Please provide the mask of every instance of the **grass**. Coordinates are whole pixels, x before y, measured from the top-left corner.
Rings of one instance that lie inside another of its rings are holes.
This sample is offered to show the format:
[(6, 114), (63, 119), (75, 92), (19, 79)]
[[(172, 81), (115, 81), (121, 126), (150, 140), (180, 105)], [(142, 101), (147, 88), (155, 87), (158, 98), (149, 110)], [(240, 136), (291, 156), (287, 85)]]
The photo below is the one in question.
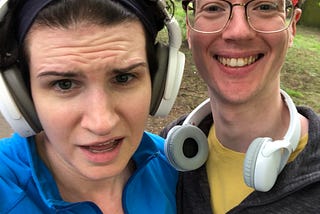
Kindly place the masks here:
[(294, 40), (294, 44), (288, 51), (287, 57), (281, 73), (281, 80), (282, 88), (286, 90), (293, 98), (297, 105), (306, 105), (311, 107), (320, 114), (320, 29), (315, 28), (311, 28), (300, 25), (298, 25), (297, 30), (297, 34)]

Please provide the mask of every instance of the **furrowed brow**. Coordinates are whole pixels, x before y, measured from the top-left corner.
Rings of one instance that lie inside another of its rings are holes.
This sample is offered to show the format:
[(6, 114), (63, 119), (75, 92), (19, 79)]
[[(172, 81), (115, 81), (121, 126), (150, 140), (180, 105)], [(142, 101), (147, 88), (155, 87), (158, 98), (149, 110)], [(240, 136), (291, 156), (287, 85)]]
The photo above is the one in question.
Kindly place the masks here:
[(133, 70), (140, 67), (145, 68), (147, 68), (147, 64), (145, 62), (141, 62), (139, 63), (133, 64), (127, 67), (123, 68), (119, 68), (113, 69), (113, 72), (116, 73), (125, 73), (129, 71)]
[(80, 72), (70, 71), (61, 72), (55, 71), (44, 71), (46, 72), (41, 72), (38, 76), (38, 77), (53, 76), (62, 77), (69, 78), (83, 76)]

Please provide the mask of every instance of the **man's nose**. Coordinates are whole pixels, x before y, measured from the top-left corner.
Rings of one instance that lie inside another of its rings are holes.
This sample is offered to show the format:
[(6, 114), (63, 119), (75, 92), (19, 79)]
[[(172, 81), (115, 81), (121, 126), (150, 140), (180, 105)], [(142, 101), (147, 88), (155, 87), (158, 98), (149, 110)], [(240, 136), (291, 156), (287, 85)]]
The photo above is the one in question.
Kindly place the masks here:
[(223, 36), (225, 39), (238, 40), (243, 40), (243, 39), (247, 40), (252, 38), (255, 36), (255, 32), (251, 27), (248, 22), (246, 13), (244, 5), (240, 4), (233, 5), (233, 9), (231, 13), (231, 16), (227, 24), (227, 25), (223, 31)]

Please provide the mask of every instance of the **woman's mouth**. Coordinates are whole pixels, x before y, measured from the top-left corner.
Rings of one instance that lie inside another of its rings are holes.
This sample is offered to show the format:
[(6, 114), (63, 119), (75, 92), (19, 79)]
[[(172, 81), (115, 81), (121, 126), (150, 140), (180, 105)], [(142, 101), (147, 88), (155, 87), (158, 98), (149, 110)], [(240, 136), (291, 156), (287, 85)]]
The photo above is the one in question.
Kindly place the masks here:
[(124, 138), (120, 137), (121, 138), (108, 139), (110, 140), (102, 141), (97, 141), (93, 143), (86, 145), (80, 146), (80, 148), (84, 155), (87, 160), (95, 164), (103, 164), (111, 162), (117, 158), (120, 152), (121, 148), (121, 146), (124, 142)]
[(121, 141), (120, 139), (116, 139), (118, 140), (114, 140), (97, 144), (88, 146), (84, 146), (82, 147), (89, 151), (93, 153), (101, 153), (108, 152), (116, 148)]
[(231, 58), (220, 56), (216, 56), (216, 58), (219, 62), (225, 66), (230, 67), (242, 67), (247, 66), (254, 63), (255, 62), (263, 56), (259, 54), (260, 55), (255, 55), (246, 57), (236, 58)]

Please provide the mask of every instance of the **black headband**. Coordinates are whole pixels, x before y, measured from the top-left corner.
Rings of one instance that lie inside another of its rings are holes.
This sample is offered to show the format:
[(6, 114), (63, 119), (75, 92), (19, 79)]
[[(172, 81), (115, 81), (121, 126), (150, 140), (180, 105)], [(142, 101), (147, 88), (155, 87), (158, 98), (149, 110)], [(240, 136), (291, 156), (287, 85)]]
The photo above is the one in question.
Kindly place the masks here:
[[(118, 1), (112, 0), (119, 3), (132, 12), (137, 15), (137, 16), (143, 24), (151, 36), (155, 39), (157, 34), (164, 26), (164, 16), (158, 17), (160, 16), (156, 15), (160, 13), (155, 13), (154, 9), (160, 10), (160, 8), (156, 6), (157, 2), (156, 0), (116, 0)], [(20, 43), (24, 40), (25, 36), (32, 24), (35, 18), (40, 11), (48, 4), (55, 0), (27, 0), (22, 7), (19, 13), (18, 18), (18, 24), (19, 22), (18, 31), (18, 38)]]
[(31, 26), (35, 18), (40, 11), (48, 4), (53, 0), (29, 0), (25, 2), (20, 11), (18, 15), (18, 39), (20, 44), (23, 40), (27, 32)]

